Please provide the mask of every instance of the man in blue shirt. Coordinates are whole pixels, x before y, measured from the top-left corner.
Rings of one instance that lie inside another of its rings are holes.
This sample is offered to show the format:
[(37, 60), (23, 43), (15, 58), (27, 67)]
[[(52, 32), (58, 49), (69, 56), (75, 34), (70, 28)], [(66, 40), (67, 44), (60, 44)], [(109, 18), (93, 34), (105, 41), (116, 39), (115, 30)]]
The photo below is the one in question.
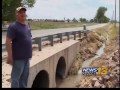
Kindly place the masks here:
[(6, 47), (8, 55), (7, 63), (11, 65), (12, 65), (11, 80), (11, 87), (14, 88), (27, 88), (27, 84), (29, 73), (29, 61), (32, 57), (32, 43), (31, 36), (32, 38), (31, 31), (31, 30), (27, 22), (26, 21), (26, 16), (27, 18), (26, 12), (26, 8), (22, 7), (18, 7), (16, 10), (16, 21), (13, 23), (9, 25), (6, 39)]

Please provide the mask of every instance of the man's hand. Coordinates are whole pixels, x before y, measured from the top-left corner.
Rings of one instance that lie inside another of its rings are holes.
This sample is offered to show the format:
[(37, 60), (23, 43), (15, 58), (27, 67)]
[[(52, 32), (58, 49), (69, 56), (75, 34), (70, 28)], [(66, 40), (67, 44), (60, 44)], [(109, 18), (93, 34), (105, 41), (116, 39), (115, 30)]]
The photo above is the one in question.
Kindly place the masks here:
[(13, 64), (13, 60), (12, 57), (8, 57), (7, 60), (7, 64), (13, 65), (11, 64)]

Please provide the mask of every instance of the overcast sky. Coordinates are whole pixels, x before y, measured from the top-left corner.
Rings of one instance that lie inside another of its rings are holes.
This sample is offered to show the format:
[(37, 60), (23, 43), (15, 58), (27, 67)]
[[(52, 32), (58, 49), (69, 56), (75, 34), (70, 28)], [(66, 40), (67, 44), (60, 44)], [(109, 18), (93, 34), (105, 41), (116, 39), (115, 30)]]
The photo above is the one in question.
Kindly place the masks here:
[[(108, 7), (106, 8), (108, 9), (105, 15), (111, 19), (115, 8), (114, 9), (115, 5), (115, 0), (36, 0), (36, 3), (35, 3), (33, 8), (29, 8), (27, 12), (28, 18), (35, 19), (64, 19), (64, 16), (67, 20), (67, 18), (72, 19), (75, 17), (77, 19), (81, 18), (81, 17), (83, 18), (87, 18), (89, 20), (95, 17), (97, 10), (100, 6)], [(117, 0), (117, 20), (119, 20), (119, 0)]]

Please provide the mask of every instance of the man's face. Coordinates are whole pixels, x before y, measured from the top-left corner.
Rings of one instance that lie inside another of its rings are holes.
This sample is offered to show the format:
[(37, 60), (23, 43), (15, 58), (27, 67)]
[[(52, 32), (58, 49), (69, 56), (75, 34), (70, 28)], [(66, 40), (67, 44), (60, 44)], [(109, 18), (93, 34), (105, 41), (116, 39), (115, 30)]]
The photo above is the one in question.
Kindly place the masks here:
[(17, 19), (22, 20), (20, 21), (25, 21), (27, 16), (26, 13), (26, 11), (25, 10), (21, 10), (16, 13)]

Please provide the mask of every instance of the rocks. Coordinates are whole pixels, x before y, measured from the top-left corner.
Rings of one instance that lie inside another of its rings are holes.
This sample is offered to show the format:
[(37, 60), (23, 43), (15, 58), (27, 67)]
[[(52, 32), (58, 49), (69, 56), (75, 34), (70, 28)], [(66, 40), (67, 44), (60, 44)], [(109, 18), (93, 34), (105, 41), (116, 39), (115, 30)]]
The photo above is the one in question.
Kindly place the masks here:
[(97, 78), (101, 81), (103, 80), (102, 77)]
[(110, 78), (110, 76), (109, 75), (105, 75), (104, 78), (105, 80), (109, 80)]
[[(82, 52), (85, 52), (81, 54), (83, 55), (82, 56), (85, 60), (90, 57), (89, 56), (93, 55), (94, 52), (98, 50), (99, 47), (101, 47), (102, 43), (105, 42), (105, 39), (106, 38), (108, 42), (106, 42), (106, 46), (104, 50), (105, 52), (101, 57), (96, 59), (94, 63), (93, 61), (91, 65), (93, 67), (104, 67), (102, 66), (108, 67), (109, 72), (108, 73), (107, 75), (102, 75), (95, 77), (97, 76), (95, 76), (90, 79), (87, 77), (81, 80), (85, 82), (81, 82), (80, 84), (80, 88), (83, 87), (92, 88), (96, 87), (97, 88), (114, 88), (119, 87), (118, 83), (119, 75), (119, 71), (120, 73), (119, 68), (119, 57), (120, 49), (117, 48), (119, 47), (118, 44), (116, 42), (117, 38), (116, 40), (110, 40), (110, 38), (109, 33), (107, 37), (106, 34), (107, 33), (103, 33), (104, 35), (102, 36), (102, 34), (101, 35), (96, 33), (96, 32), (93, 32), (88, 35), (89, 38), (85, 39), (87, 40), (86, 45), (83, 43), (82, 42), (83, 46), (82, 44), (81, 46), (86, 47)], [(97, 32), (99, 33), (101, 32), (99, 31)], [(81, 51), (83, 48), (81, 47)], [(104, 36), (106, 36), (105, 37), (104, 39), (104, 37), (103, 36)], [(103, 31), (105, 31), (104, 29)], [(104, 54), (104, 58), (103, 56)], [(90, 43), (87, 43), (88, 42)], [(85, 50), (86, 49), (88, 50)]]
[(117, 49), (114, 54), (115, 55), (119, 55), (120, 51), (119, 49)]
[(114, 68), (116, 65), (116, 63), (114, 62), (110, 63), (109, 62), (109, 67), (110, 67)]
[(92, 86), (94, 86), (95, 82), (99, 80), (97, 78), (93, 78), (91, 81)]
[(101, 86), (102, 85), (98, 82), (100, 81), (96, 81), (94, 85), (95, 88), (100, 88)]
[(86, 47), (85, 51), (88, 55), (89, 54), (91, 53), (89, 49), (87, 48)]
[[(106, 63), (110, 64), (109, 65), (109, 74), (107, 75), (103, 75), (91, 78), (89, 81), (86, 76), (85, 80), (81, 80), (85, 82), (81, 82), (81, 84), (80, 89), (82, 85), (82, 87), (93, 88), (115, 88), (119, 87), (119, 82), (118, 84), (119, 78), (119, 66), (117, 65), (119, 61), (118, 57), (117, 59), (118, 52), (114, 52), (116, 53), (110, 54), (112, 55), (106, 58), (108, 59), (107, 61), (105, 57), (104, 64)], [(96, 61), (96, 63), (99, 63), (98, 67), (101, 66), (103, 66), (103, 64), (99, 64), (102, 62)], [(87, 79), (87, 82), (90, 82), (88, 83), (86, 83), (86, 82)], [(105, 65), (108, 66), (107, 64)]]
[(112, 57), (112, 61), (113, 59), (116, 63), (118, 61), (119, 57), (116, 55)]
[(114, 87), (111, 81), (108, 81), (106, 84), (107, 88), (114, 88)]
[(99, 49), (102, 45), (102, 42), (98, 42), (97, 45)]
[(110, 74), (111, 79), (113, 76), (114, 78), (113, 74)]
[(89, 43), (89, 47), (91, 48), (91, 47), (95, 50), (93, 51), (97, 51), (98, 47), (97, 48), (97, 43), (91, 43), (93, 42)]
[(117, 72), (118, 76), (120, 74), (120, 70), (117, 70), (116, 74)]
[(100, 36), (100, 41), (103, 43), (106, 41), (104, 37), (102, 36)]
[(96, 32), (92, 32), (93, 37), (97, 39), (98, 40), (100, 40), (100, 34), (99, 36)]
[[(117, 80), (118, 82), (119, 72), (118, 68), (119, 66), (119, 52), (120, 51), (116, 50), (115, 45), (111, 44), (115, 42), (110, 42), (110, 44), (106, 45), (106, 48), (104, 49), (105, 53), (101, 57), (96, 59), (94, 64), (91, 65), (94, 67), (103, 67), (101, 66), (109, 67), (109, 74), (107, 75), (102, 75), (98, 77), (99, 76), (95, 77), (97, 76), (90, 78), (92, 79), (88, 79), (88, 77), (86, 77), (83, 79), (81, 81), (78, 86), (78, 87), (82, 88), (80, 87), (87, 88), (92, 88), (96, 87), (97, 88), (118, 87)], [(89, 34), (88, 37), (81, 41), (80, 46), (80, 53), (82, 60), (86, 60), (95, 55), (96, 51), (101, 47), (103, 42), (105, 42), (105, 38), (104, 37), (100, 35), (95, 32), (93, 32)], [(75, 72), (74, 68), (73, 71), (74, 72)], [(113, 53), (111, 52), (116, 51)], [(75, 64), (74, 65), (75, 67)]]
[(98, 79), (101, 84), (104, 83), (104, 79), (102, 77), (98, 77), (100, 78)]
[(93, 78), (92, 81), (97, 81), (98, 79), (97, 78)]
[(91, 54), (95, 54), (95, 50), (91, 47), (88, 48), (88, 49)]
[(103, 84), (101, 84), (101, 88), (105, 88), (107, 87)]
[(87, 59), (92, 57), (95, 56), (96, 51), (102, 46), (102, 42), (100, 40), (101, 36), (95, 32), (91, 32), (86, 39), (82, 40), (80, 44), (80, 50), (81, 56), (83, 60), (87, 60)]

